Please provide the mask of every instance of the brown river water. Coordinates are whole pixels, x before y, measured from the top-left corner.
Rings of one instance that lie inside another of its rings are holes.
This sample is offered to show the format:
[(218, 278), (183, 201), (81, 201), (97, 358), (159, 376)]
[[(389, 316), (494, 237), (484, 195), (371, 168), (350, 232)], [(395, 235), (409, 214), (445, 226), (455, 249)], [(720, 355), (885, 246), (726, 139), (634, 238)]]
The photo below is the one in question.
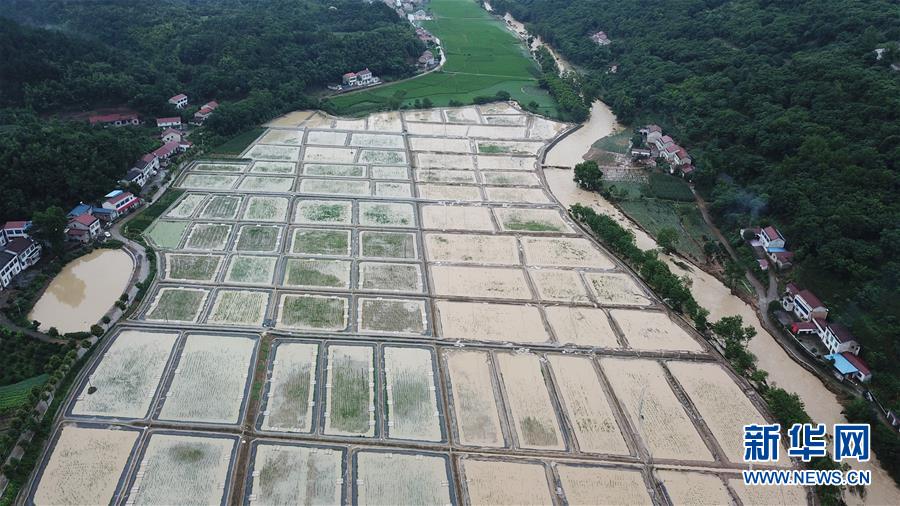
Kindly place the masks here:
[(121, 250), (98, 249), (67, 264), (59, 274), (54, 278), (29, 315), (29, 319), (39, 321), (42, 331), (54, 326), (61, 333), (87, 331), (111, 308), (125, 290), (134, 268), (133, 258)]
[[(726, 316), (741, 315), (745, 323), (753, 326), (758, 333), (749, 344), (749, 350), (757, 356), (759, 367), (769, 373), (769, 382), (799, 395), (811, 417), (818, 423), (832, 424), (846, 422), (836, 395), (827, 389), (819, 379), (788, 356), (772, 335), (763, 328), (753, 307), (731, 294), (730, 289), (714, 277), (697, 268), (686, 270), (672, 262), (672, 258), (663, 256), (674, 273), (680, 276), (687, 275), (692, 283), (692, 292), (699, 303), (710, 311), (710, 320), (714, 321)], [(552, 147), (546, 155), (544, 165), (551, 167), (571, 167), (584, 160), (583, 155), (587, 153), (593, 142), (622, 128), (609, 108), (598, 100), (593, 104), (591, 117), (585, 125)], [(550, 191), (565, 207), (577, 203), (592, 207), (595, 211), (609, 215), (635, 234), (637, 246), (646, 249), (656, 247), (655, 241), (599, 194), (580, 190), (573, 181), (571, 169), (543, 169)], [(868, 463), (852, 464), (854, 468), (872, 470), (872, 482), (864, 499), (856, 495), (844, 494), (847, 504), (900, 505), (900, 490), (874, 458)]]

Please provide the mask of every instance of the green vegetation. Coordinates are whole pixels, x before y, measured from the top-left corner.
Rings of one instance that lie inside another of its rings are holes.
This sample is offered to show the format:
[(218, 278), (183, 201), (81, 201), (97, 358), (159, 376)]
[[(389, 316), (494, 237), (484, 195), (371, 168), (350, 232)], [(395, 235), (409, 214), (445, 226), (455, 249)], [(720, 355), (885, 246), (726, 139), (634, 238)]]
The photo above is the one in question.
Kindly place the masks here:
[(29, 395), (34, 388), (40, 389), (47, 381), (49, 375), (45, 373), (10, 385), (0, 386), (0, 414), (8, 410), (17, 408), (28, 403)]
[(172, 454), (173, 460), (177, 462), (193, 463), (197, 463), (203, 460), (206, 453), (206, 447), (188, 443), (180, 443), (171, 447), (169, 450)]
[[(823, 0), (815, 2), (672, 0), (665, 3), (665, 15), (640, 0), (497, 0), (491, 4), (500, 11), (507, 10), (585, 71), (586, 90), (610, 104), (621, 122), (637, 125), (655, 123), (689, 150), (698, 168), (693, 181), (709, 203), (717, 224), (728, 237), (747, 225), (777, 224), (796, 254), (794, 278), (817, 294), (830, 309), (829, 318), (847, 325), (862, 345), (862, 355), (875, 373), (870, 387), (884, 406), (900, 412), (900, 281), (900, 201), (897, 197), (900, 154), (900, 81), (889, 65), (900, 61), (900, 17), (896, 16), (896, 3), (889, 0)], [(602, 47), (589, 40), (590, 33), (605, 29), (613, 43)], [(875, 48), (887, 49), (879, 61)], [(607, 72), (613, 64), (619, 65), (616, 73)]]
[(207, 294), (206, 290), (169, 288), (160, 290), (153, 307), (147, 314), (148, 319), (168, 321), (194, 321)]
[(331, 393), (332, 397), (330, 415), (331, 424), (334, 428), (344, 432), (355, 433), (367, 433), (369, 429), (369, 362), (354, 360), (349, 357), (340, 357), (332, 366), (332, 386)]
[(705, 260), (706, 256), (703, 247), (707, 239), (712, 237), (712, 233), (703, 220), (699, 210), (694, 204), (681, 204), (666, 200), (659, 200), (648, 198), (640, 198), (618, 201), (617, 205), (630, 217), (638, 223), (658, 240), (661, 232), (666, 229), (676, 230), (680, 236), (675, 249), (680, 253), (701, 261)]
[(350, 231), (346, 230), (319, 230), (297, 229), (294, 234), (294, 241), (292, 247), (292, 253), (321, 255), (335, 255), (346, 256), (348, 252), (350, 237)]
[(241, 198), (234, 196), (213, 196), (200, 214), (200, 218), (215, 219), (233, 219), (241, 202)]
[(342, 287), (346, 285), (346, 281), (336, 275), (334, 271), (341, 272), (349, 269), (349, 264), (344, 261), (318, 260), (294, 259), (292, 258), (287, 260), (285, 268), (285, 274), (284, 285), (293, 286)]
[(694, 202), (695, 199), (690, 187), (682, 178), (658, 172), (652, 172), (649, 177), (649, 182), (647, 188), (647, 196), (651, 196), (660, 199), (687, 202)]
[(365, 232), (361, 234), (361, 255), (368, 257), (393, 258), (415, 258), (416, 247), (414, 235), (409, 233), (391, 232)]
[(575, 122), (581, 122), (587, 120), (590, 115), (590, 109), (589, 104), (585, 102), (581, 82), (577, 74), (570, 72), (560, 75), (560, 70), (553, 56), (545, 46), (541, 46), (536, 53), (536, 57), (540, 65), (542, 73), (540, 80), (540, 86), (548, 90), (551, 96), (556, 100), (563, 119)]
[(254, 127), (233, 137), (221, 144), (211, 149), (211, 155), (238, 156), (256, 139), (265, 132), (265, 128), (261, 127)]
[(285, 326), (292, 327), (328, 329), (343, 329), (346, 325), (345, 321), (346, 299), (334, 297), (302, 296), (286, 295), (283, 300), (283, 307), (281, 313), (281, 321)]
[[(153, 244), (158, 247), (172, 249), (177, 247), (180, 243), (185, 231), (190, 223), (186, 221), (174, 221), (158, 220), (149, 229), (146, 234)], [(133, 233), (129, 228), (129, 236)]]
[(261, 252), (274, 251), (277, 245), (280, 232), (280, 228), (275, 226), (242, 226), (240, 232), (239, 238), (235, 247), (235, 251), (254, 251)]
[(140, 213), (130, 219), (125, 227), (125, 232), (129, 237), (136, 238), (142, 233), (159, 217), (183, 195), (185, 191), (174, 189), (169, 189), (158, 199), (152, 204), (142, 209)]
[(603, 174), (595, 161), (590, 160), (575, 165), (574, 170), (574, 180), (580, 188), (590, 191), (601, 191), (603, 188), (603, 182), (602, 180)]
[(597, 149), (623, 155), (627, 155), (629, 152), (630, 143), (632, 136), (629, 130), (624, 129), (619, 132), (611, 134), (596, 141), (592, 146)]
[[(231, 230), (231, 225), (223, 224), (195, 224), (191, 229), (185, 247), (190, 248), (208, 250), (220, 250), (224, 248)], [(244, 227), (241, 232), (241, 237), (238, 243), (238, 250), (242, 250), (240, 246), (244, 244), (246, 249), (247, 244), (257, 244), (257, 235), (261, 235), (262, 227)]]
[(510, 219), (504, 222), (504, 226), (508, 229), (514, 231), (530, 231), (534, 232), (555, 231), (559, 231), (559, 227), (555, 224), (550, 222), (538, 220), (524, 220), (519, 217), (513, 216)]
[(552, 428), (548, 427), (535, 418), (530, 416), (526, 416), (521, 420), (522, 436), (524, 443), (533, 446), (551, 446), (557, 444), (557, 437), (555, 432)]
[(360, 92), (336, 96), (328, 101), (338, 113), (361, 115), (377, 110), (396, 109), (402, 106), (412, 106), (417, 100), (428, 99), (436, 106), (458, 105), (472, 103), (478, 98), (493, 100), (498, 92), (506, 92), (508, 96), (524, 104), (537, 103), (536, 112), (554, 116), (556, 111), (553, 100), (547, 92), (537, 88), (539, 71), (522, 44), (502, 23), (491, 16), (477, 3), (471, 0), (431, 0), (429, 7), (434, 14), (435, 20), (423, 22), (423, 26), (439, 38), (446, 54), (447, 62), (442, 70), (409, 80)]
[(236, 255), (231, 257), (231, 264), (228, 271), (227, 280), (236, 283), (246, 283), (267, 284), (272, 282), (272, 274), (275, 269), (275, 264), (277, 260), (275, 257), (249, 256), (240, 256)]
[(424, 331), (423, 315), (419, 303), (412, 301), (381, 299), (370, 299), (364, 301), (362, 307), (361, 325), (364, 329), (376, 331), (414, 333), (420, 333)]
[(168, 255), (168, 270), (167, 277), (173, 279), (179, 279), (201, 281), (206, 281), (211, 280), (215, 277), (221, 257), (201, 255)]

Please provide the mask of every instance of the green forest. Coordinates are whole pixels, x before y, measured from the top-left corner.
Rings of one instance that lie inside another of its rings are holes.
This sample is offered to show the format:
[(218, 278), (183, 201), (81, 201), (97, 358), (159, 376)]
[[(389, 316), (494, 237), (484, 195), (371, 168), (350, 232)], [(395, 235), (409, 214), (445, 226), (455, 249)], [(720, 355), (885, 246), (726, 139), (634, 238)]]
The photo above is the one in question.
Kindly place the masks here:
[(204, 126), (210, 144), (226, 139), (287, 111), (316, 104), (314, 95), (327, 84), (339, 82), (342, 73), (367, 67), (385, 80), (410, 76), (423, 47), (409, 24), (383, 3), (370, 4), (354, 0), (166, 0), (151, 3), (138, 0), (0, 0), (0, 132), (0, 162), (8, 176), (0, 180), (0, 221), (21, 218), (50, 205), (68, 206), (103, 194), (111, 188), (140, 154), (154, 148), (151, 129), (122, 128), (111, 131), (87, 127), (85, 121), (69, 121), (75, 114), (99, 108), (129, 108), (148, 118), (179, 114), (166, 100), (182, 91), (190, 97), (193, 108), (182, 112), (188, 118), (199, 104), (215, 99), (223, 104)]

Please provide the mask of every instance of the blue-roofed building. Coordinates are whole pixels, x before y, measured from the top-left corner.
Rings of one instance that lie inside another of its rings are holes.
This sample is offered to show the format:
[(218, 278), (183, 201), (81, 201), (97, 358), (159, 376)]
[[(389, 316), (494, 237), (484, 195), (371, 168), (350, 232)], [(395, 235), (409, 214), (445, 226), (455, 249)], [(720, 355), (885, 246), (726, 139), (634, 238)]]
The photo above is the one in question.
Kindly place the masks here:
[(114, 210), (101, 207), (94, 207), (91, 209), (91, 213), (102, 221), (106, 223), (111, 223), (118, 217), (118, 213)]
[(81, 203), (76, 206), (67, 214), (67, 218), (72, 219), (87, 213), (90, 213), (93, 207), (87, 204)]
[(866, 382), (870, 380), (872, 375), (868, 366), (862, 359), (857, 356), (847, 352), (826, 355), (825, 359), (832, 362), (834, 368), (842, 379), (848, 377), (862, 382)]
[(117, 196), (123, 193), (124, 191), (125, 190), (117, 189), (110, 192), (103, 197), (106, 198), (112, 198)]

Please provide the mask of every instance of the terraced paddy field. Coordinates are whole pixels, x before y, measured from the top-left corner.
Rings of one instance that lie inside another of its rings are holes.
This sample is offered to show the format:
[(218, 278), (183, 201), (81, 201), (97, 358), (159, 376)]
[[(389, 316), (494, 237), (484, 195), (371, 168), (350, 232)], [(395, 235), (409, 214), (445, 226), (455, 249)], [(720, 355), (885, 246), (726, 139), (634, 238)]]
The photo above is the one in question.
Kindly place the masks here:
[(802, 488), (779, 494), (732, 483), (744, 467), (737, 431), (742, 424), (771, 419), (750, 386), (730, 373), (723, 359), (619, 262), (584, 233), (546, 189), (539, 163), (547, 143), (570, 127), (522, 112), (514, 105), (500, 103), (451, 109), (409, 110), (346, 120), (307, 110), (278, 119), (235, 161), (195, 161), (173, 183), (187, 190), (146, 232), (157, 253), (158, 275), (132, 317), (119, 325), (75, 384), (50, 446), (40, 461), (44, 473), (26, 493), (44, 503), (161, 503), (260, 504), (499, 504), (692, 503), (794, 504), (806, 500)]

